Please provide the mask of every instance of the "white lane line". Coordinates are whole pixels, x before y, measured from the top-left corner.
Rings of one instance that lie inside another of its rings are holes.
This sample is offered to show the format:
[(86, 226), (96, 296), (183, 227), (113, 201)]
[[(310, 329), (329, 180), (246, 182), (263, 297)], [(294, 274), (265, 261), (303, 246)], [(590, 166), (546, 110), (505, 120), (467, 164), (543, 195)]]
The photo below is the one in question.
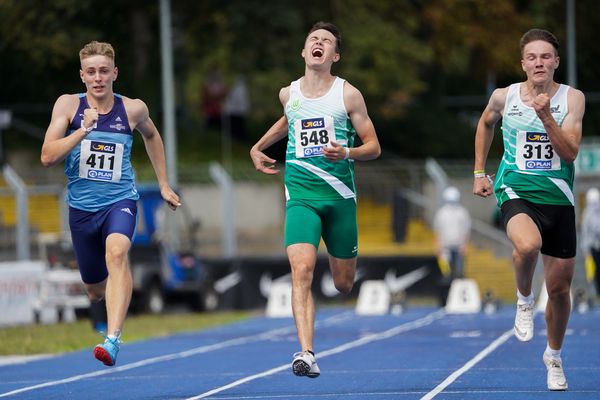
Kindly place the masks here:
[(451, 384), (459, 377), (470, 369), (504, 343), (515, 334), (512, 328), (511, 328), (495, 340), (483, 350), (461, 367), (450, 375), (441, 383), (431, 391), (421, 398), (420, 400), (429, 400), (433, 398)]
[[(382, 332), (367, 335), (358, 339), (316, 354), (319, 359), (351, 349), (358, 347), (377, 341), (383, 340), (405, 332), (419, 328), (428, 325), (441, 318), (445, 315), (444, 310), (438, 310), (420, 319), (403, 324)], [(240, 379), (223, 386), (211, 390), (193, 397), (188, 398), (185, 400), (195, 400), (204, 398), (224, 391), (254, 380), (262, 378), (286, 370), (290, 368), (290, 362), (277, 367), (252, 375)]]
[[(202, 346), (194, 348), (184, 351), (146, 359), (136, 362), (117, 367), (74, 376), (58, 380), (50, 381), (35, 385), (25, 387), (0, 394), (0, 398), (47, 387), (55, 386), (68, 383), (128, 370), (162, 362), (185, 358), (199, 354), (210, 352), (233, 346), (244, 345), (253, 342), (273, 339), (275, 337), (289, 334), (295, 332), (295, 326), (276, 329), (258, 334), (232, 339), (215, 344)], [(353, 311), (344, 311), (346, 312), (329, 317), (324, 320), (315, 322), (315, 327), (326, 326), (333, 325), (348, 319), (354, 315)]]
[[(337, 392), (322, 393), (314, 394), (316, 393), (286, 394), (278, 395), (274, 394), (252, 395), (234, 395), (223, 397), (218, 397), (219, 400), (233, 400), (256, 399), (290, 399), (294, 398), (309, 399), (313, 399), (322, 397), (329, 398), (341, 398), (345, 397), (362, 398), (371, 397), (379, 400), (385, 397), (389, 397), (397, 399), (409, 395), (414, 395), (423, 394), (422, 390), (408, 390), (404, 391), (388, 391), (366, 392), (341, 393)], [(518, 395), (524, 396), (531, 395), (548, 394), (548, 390), (485, 390), (471, 391), (462, 390), (458, 391), (446, 391), (443, 393), (459, 395), (462, 394), (470, 395), (471, 398), (473, 394), (480, 394), (483, 396), (491, 394), (504, 394), (513, 396)], [(569, 390), (569, 393), (583, 394), (588, 396), (600, 393), (598, 390)], [(528, 397), (519, 397), (523, 399)], [(590, 397), (584, 397), (589, 399)]]

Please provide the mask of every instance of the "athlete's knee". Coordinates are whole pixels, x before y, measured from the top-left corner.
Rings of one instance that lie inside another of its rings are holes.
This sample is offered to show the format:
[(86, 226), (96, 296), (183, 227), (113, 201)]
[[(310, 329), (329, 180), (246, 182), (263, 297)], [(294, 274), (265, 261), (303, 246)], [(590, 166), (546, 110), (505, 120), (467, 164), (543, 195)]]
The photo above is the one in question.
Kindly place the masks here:
[(110, 246), (112, 247), (107, 247), (106, 252), (106, 262), (108, 267), (111, 268), (122, 266), (125, 266), (128, 254), (127, 250), (119, 246)]
[(314, 272), (314, 267), (311, 263), (303, 262), (297, 262), (292, 265), (292, 275), (295, 281), (306, 281), (311, 282), (313, 278)]
[(546, 282), (546, 287), (548, 294), (548, 298), (551, 300), (565, 300), (570, 298), (570, 286), (568, 282), (564, 282), (560, 281), (562, 282), (558, 282), (552, 283)]
[(540, 238), (531, 237), (533, 238), (521, 238), (514, 242), (514, 246), (515, 250), (519, 256), (524, 257), (533, 257), (533, 256), (537, 257), (542, 245)]
[(339, 292), (343, 294), (347, 294), (351, 292), (353, 285), (354, 281), (348, 277), (344, 277), (344, 279), (340, 280), (334, 281), (334, 284), (336, 288)]
[(339, 259), (334, 257), (330, 257), (330, 268), (332, 272), (335, 287), (340, 293), (347, 294), (352, 290), (355, 278), (356, 270), (356, 258), (352, 259)]
[(105, 294), (105, 286), (103, 285), (98, 284), (94, 284), (92, 285), (86, 285), (87, 295), (88, 293), (88, 298), (93, 302), (98, 302), (102, 300), (104, 298)]

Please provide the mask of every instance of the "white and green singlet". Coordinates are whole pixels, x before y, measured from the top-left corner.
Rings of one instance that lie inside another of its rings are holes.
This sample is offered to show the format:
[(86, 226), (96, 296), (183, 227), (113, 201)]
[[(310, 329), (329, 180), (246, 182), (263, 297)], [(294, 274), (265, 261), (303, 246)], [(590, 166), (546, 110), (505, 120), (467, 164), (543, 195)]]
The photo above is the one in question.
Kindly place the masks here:
[(343, 98), (344, 79), (336, 77), (329, 91), (319, 98), (307, 98), (302, 95), (300, 88), (301, 78), (291, 83), (289, 99), (285, 106), (285, 114), (288, 121), (288, 143), (286, 153), (285, 186), (287, 199), (322, 200), (356, 198), (354, 179), (354, 160), (328, 161), (323, 155), (323, 147), (334, 141), (345, 147), (353, 147), (356, 132), (348, 116)]
[[(504, 109), (502, 125), (504, 152), (496, 177), (494, 188), (499, 207), (508, 200), (520, 198), (538, 204), (565, 205), (574, 205), (573, 187), (574, 173), (574, 164), (563, 161), (555, 151), (541, 121), (533, 108), (524, 104), (521, 99), (520, 92), (521, 82), (509, 86)], [(568, 113), (567, 93), (569, 89), (568, 85), (561, 85), (551, 100), (550, 110), (559, 127)]]

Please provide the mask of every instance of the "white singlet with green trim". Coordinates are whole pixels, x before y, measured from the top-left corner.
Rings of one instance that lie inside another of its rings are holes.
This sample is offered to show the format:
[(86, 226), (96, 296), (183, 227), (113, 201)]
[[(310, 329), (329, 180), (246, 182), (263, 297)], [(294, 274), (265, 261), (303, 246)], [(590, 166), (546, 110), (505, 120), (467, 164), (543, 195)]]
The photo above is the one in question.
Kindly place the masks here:
[[(521, 99), (520, 92), (521, 82), (509, 86), (503, 115), (502, 126), (504, 153), (497, 174), (494, 187), (499, 207), (507, 200), (519, 198), (538, 204), (565, 205), (574, 205), (573, 187), (574, 173), (574, 164), (563, 161), (554, 150), (543, 125), (533, 108), (524, 104)], [(550, 110), (559, 127), (568, 113), (567, 93), (569, 89), (568, 85), (561, 85), (551, 100)]]
[(324, 147), (334, 141), (345, 147), (353, 147), (356, 133), (347, 114), (343, 98), (344, 79), (337, 77), (326, 95), (318, 98), (307, 98), (302, 95), (300, 85), (301, 78), (291, 83), (289, 100), (285, 106), (285, 114), (288, 121), (288, 143), (286, 153), (285, 186), (287, 199), (324, 200), (356, 198), (356, 191), (354, 181), (354, 160), (329, 161), (322, 155)]

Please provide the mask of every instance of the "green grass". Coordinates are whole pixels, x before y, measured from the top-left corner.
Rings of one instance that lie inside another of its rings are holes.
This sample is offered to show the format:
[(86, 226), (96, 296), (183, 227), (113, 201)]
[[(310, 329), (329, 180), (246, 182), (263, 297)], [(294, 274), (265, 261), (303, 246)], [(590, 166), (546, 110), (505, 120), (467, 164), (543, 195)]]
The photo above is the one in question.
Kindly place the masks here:
[[(59, 353), (89, 348), (102, 341), (101, 336), (93, 330), (89, 321), (85, 319), (72, 323), (63, 323), (51, 325), (32, 325), (4, 328), (0, 329), (0, 355), (25, 355)], [(165, 336), (177, 332), (195, 331), (232, 323), (251, 317), (252, 312), (231, 312), (195, 313), (160, 315), (137, 315), (128, 317), (124, 326), (122, 338), (126, 344), (148, 338)]]

